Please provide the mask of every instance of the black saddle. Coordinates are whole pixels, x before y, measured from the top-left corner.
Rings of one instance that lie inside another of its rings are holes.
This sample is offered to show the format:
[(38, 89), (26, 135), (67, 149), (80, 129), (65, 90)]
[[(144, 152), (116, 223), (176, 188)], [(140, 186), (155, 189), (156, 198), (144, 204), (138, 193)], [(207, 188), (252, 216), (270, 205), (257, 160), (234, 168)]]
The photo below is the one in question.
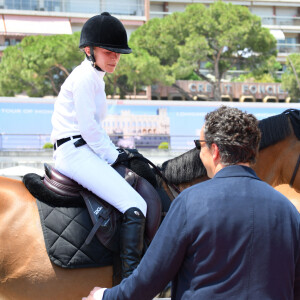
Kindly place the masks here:
[[(87, 245), (91, 241), (95, 234), (99, 241), (110, 250), (115, 252), (119, 252), (119, 237), (118, 233), (119, 229), (120, 221), (122, 214), (112, 206), (83, 187), (76, 182), (60, 173), (54, 168), (47, 164), (45, 164), (45, 175), (43, 181), (44, 185), (53, 192), (61, 196), (74, 197), (82, 196), (86, 205), (94, 226), (86, 240)], [(160, 197), (152, 185), (148, 181), (141, 177), (131, 170), (122, 165), (117, 165), (115, 168), (118, 173), (140, 194), (147, 204), (147, 211), (145, 231), (145, 241), (148, 245), (152, 240), (161, 222), (161, 214), (162, 210)]]

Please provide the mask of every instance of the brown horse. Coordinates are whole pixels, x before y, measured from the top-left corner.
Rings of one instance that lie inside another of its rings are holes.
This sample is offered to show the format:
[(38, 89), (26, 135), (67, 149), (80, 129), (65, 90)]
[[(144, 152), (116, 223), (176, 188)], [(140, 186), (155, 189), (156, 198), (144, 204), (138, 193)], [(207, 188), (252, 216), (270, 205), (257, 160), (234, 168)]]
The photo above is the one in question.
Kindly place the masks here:
[(300, 170), (299, 166), (300, 160), (300, 116), (299, 111), (294, 110), (290, 110), (285, 113), (268, 118), (260, 122), (260, 126), (262, 133), (262, 139), (257, 163), (254, 168), (259, 177), (274, 187), (283, 184), (289, 184), (296, 192), (300, 193)]
[[(22, 182), (16, 180), (0, 177), (0, 300), (30, 300), (34, 299), (45, 300), (57, 300), (80, 299), (88, 294), (94, 286), (111, 287), (112, 283), (112, 267), (73, 269), (63, 269), (50, 262), (45, 246), (37, 207), (35, 198), (29, 193)], [(261, 178), (273, 185), (290, 182), (300, 151), (300, 143), (293, 130), (292, 123), (286, 114), (282, 119), (286, 119), (288, 127), (283, 127), (284, 121), (280, 122), (280, 130), (287, 128), (284, 135), (277, 135), (271, 139), (268, 135), (268, 130), (262, 126), (264, 146), (260, 153), (255, 169)], [(163, 164), (162, 171), (169, 182), (179, 186), (181, 190), (197, 182), (207, 179), (205, 170), (199, 157), (199, 150), (193, 149), (186, 153)], [(300, 190), (300, 174), (297, 170), (293, 185), (294, 189)], [(259, 123), (268, 123), (270, 119), (265, 119)], [(271, 130), (275, 128), (273, 123)]]
[[(253, 167), (258, 176), (264, 181), (275, 187), (282, 184), (288, 184), (300, 194), (300, 111), (291, 109), (293, 110), (288, 110), (281, 114), (264, 119), (259, 122), (259, 126), (262, 133), (262, 138), (259, 153), (256, 164)], [(194, 149), (185, 154), (163, 163), (162, 168), (164, 175), (170, 183), (177, 185), (181, 191), (194, 184), (208, 179), (206, 172), (201, 162), (197, 162), (199, 152), (197, 154)]]

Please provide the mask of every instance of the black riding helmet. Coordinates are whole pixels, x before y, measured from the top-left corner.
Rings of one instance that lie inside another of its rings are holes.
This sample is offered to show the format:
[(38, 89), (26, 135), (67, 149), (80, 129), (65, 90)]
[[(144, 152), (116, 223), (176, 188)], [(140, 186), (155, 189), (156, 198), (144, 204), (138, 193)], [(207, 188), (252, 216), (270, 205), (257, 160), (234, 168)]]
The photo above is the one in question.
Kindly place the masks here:
[(127, 40), (127, 34), (125, 29), (122, 23), (116, 18), (112, 16), (107, 12), (103, 12), (101, 15), (97, 15), (87, 20), (82, 29), (80, 39), (79, 48), (83, 48), (87, 46), (94, 47), (98, 47), (106, 49), (113, 52), (124, 54), (128, 54), (132, 52), (131, 48), (128, 47)]

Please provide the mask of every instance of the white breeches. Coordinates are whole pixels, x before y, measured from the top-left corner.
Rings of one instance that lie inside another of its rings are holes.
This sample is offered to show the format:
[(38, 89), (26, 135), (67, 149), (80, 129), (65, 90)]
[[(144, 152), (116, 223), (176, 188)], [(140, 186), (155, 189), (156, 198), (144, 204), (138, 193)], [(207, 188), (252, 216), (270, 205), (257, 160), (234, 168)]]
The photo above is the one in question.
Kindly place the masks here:
[(127, 183), (123, 177), (110, 166), (107, 162), (102, 159), (87, 145), (76, 148), (73, 144), (75, 140), (71, 140), (58, 147), (53, 156), (55, 160), (55, 168), (61, 173), (77, 182), (110, 204), (123, 213), (132, 207), (138, 207), (146, 217), (147, 205), (143, 198)]

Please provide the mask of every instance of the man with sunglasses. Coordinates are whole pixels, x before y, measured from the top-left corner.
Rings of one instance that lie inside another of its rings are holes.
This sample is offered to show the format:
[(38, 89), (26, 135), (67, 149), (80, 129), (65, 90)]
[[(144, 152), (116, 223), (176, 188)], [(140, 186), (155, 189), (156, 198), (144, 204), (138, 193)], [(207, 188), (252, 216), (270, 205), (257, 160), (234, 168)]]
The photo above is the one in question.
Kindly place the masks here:
[(107, 290), (95, 288), (87, 299), (108, 299), (129, 300), (152, 299), (172, 279), (172, 299), (199, 299), (254, 300), (261, 299), (265, 300), (300, 299), (300, 215), (290, 201), (266, 183), (261, 181), (250, 167), (256, 160), (261, 135), (258, 126), (258, 122), (254, 116), (233, 108), (223, 106), (207, 114), (200, 135), (200, 140), (195, 141), (197, 147), (200, 151), (200, 157), (211, 180), (197, 184), (185, 190), (174, 200), (166, 217), (140, 264), (130, 277), (122, 281), (120, 285)]

